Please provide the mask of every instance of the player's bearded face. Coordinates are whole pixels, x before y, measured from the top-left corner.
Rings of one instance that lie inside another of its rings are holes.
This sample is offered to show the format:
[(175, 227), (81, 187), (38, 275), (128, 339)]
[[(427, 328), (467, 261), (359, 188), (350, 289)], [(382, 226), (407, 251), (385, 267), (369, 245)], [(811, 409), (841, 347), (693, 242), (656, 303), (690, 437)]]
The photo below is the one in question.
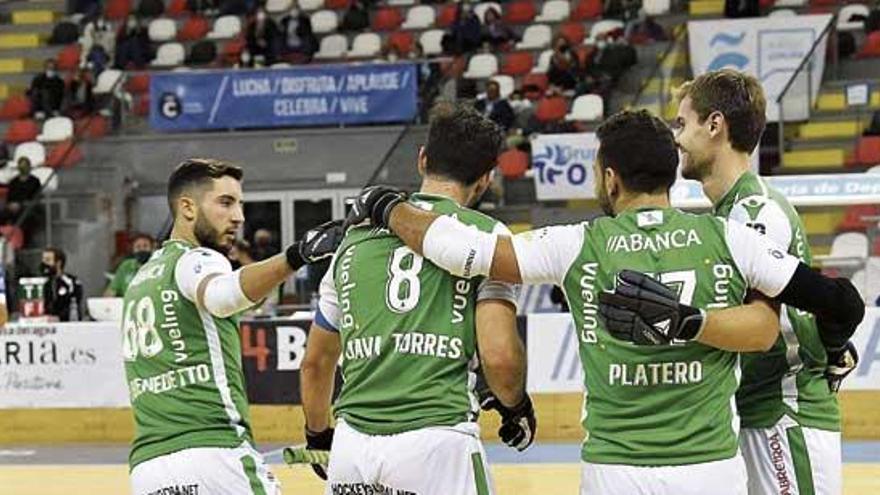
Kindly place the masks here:
[(674, 127), (675, 139), (679, 149), (682, 176), (687, 179), (701, 180), (711, 173), (712, 160), (710, 152), (710, 138), (705, 128), (708, 122), (700, 123), (698, 114), (691, 106), (691, 101), (688, 96), (681, 103)]
[(215, 180), (214, 189), (205, 193), (198, 207), (194, 228), (194, 235), (199, 244), (222, 253), (227, 254), (234, 244), (236, 235), (244, 220), (241, 202), (242, 197), (240, 183), (232, 178), (226, 177)]

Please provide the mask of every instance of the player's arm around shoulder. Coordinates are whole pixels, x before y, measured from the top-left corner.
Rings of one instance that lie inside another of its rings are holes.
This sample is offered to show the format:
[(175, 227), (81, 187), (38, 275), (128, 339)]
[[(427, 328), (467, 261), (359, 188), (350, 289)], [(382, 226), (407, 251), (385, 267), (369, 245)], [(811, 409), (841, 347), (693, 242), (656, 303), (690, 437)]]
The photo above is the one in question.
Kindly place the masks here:
[(792, 240), (793, 229), (790, 219), (779, 203), (767, 196), (757, 194), (739, 199), (731, 210), (728, 218), (751, 228), (761, 234), (766, 236), (785, 251), (789, 250)]
[(226, 318), (255, 304), (246, 297), (242, 291), (239, 278), (241, 270), (233, 271), (229, 260), (218, 252), (208, 248), (195, 248), (188, 251), (179, 258), (175, 267), (175, 280), (180, 291), (184, 297), (195, 304), (197, 308), (206, 310), (212, 315), (219, 318)]

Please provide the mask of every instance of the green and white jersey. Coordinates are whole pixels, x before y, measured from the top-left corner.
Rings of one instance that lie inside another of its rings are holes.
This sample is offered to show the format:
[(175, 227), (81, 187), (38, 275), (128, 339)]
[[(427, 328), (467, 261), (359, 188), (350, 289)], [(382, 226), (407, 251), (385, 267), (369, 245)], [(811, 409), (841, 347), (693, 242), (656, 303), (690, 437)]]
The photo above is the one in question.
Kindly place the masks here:
[(648, 273), (679, 292), (681, 302), (710, 310), (741, 304), (750, 287), (772, 296), (782, 291), (797, 267), (798, 260), (779, 251), (767, 239), (739, 224), (707, 215), (692, 215), (671, 208), (626, 211), (613, 218), (601, 218), (590, 224), (547, 227), (515, 236), (513, 243), (523, 283), (552, 283), (563, 287), (576, 327), (585, 379), (585, 403), (582, 422), (586, 434), (581, 455), (586, 462), (646, 466), (693, 464), (731, 458), (737, 453), (739, 423), (734, 398), (739, 382), (739, 355), (693, 342), (681, 342), (666, 346), (637, 346), (610, 336), (598, 315), (598, 296), (601, 291), (613, 290), (617, 274), (625, 268)]
[[(476, 420), (479, 408), (474, 392), (478, 360), (476, 351), (475, 306), (479, 300), (496, 299), (516, 303), (515, 293), (510, 285), (476, 279), (456, 278), (413, 252), (387, 230), (362, 227), (350, 231), (337, 251), (333, 264), (322, 282), (317, 323), (330, 330), (338, 331), (341, 337), (343, 386), (334, 408), (335, 416), (362, 433), (377, 435), (394, 434), (431, 426), (449, 426)], [(448, 198), (417, 193), (411, 201), (418, 206), (441, 214), (450, 215), (485, 232), (510, 233), (501, 223), (480, 213), (463, 207)]]
[[(744, 428), (770, 428), (784, 415), (788, 415), (804, 426), (839, 432), (840, 415), (836, 397), (830, 390), (823, 376), (827, 360), (824, 348), (819, 337), (815, 319), (811, 314), (784, 305), (781, 311), (781, 336), (768, 352), (743, 355), (743, 380), (736, 397)], [(740, 222), (764, 234), (790, 254), (810, 265), (812, 257), (803, 224), (795, 210), (781, 193), (767, 186), (761, 178), (751, 172), (746, 172), (715, 206), (715, 214)]]
[(143, 461), (184, 449), (198, 447), (236, 447), (251, 439), (246, 394), (241, 364), (241, 352), (237, 318), (216, 318), (195, 303), (198, 285), (208, 275), (231, 272), (230, 261), (214, 250), (194, 247), (180, 240), (170, 240), (139, 270), (129, 286), (124, 299), (123, 330), (123, 354), (136, 430), (129, 461), (132, 468)]

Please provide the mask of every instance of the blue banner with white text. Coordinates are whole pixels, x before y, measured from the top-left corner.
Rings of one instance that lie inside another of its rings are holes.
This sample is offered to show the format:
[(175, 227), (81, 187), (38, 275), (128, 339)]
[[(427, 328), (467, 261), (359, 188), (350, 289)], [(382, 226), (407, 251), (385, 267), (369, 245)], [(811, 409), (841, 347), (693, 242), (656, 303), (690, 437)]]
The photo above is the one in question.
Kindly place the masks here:
[(278, 69), (156, 73), (151, 79), (150, 88), (151, 105), (150, 124), (153, 129), (163, 131), (257, 128), (404, 122), (413, 120), (417, 113), (417, 81), (415, 64), (326, 65)]

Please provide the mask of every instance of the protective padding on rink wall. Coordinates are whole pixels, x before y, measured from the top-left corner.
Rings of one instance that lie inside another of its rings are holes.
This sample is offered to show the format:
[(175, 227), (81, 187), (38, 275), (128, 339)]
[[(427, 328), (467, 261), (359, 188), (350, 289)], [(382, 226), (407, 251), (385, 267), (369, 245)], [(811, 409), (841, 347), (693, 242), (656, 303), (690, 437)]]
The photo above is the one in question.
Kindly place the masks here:
[[(0, 444), (124, 443), (130, 442), (134, 430), (130, 409), (0, 409)], [(582, 396), (574, 393), (564, 394), (533, 394), (538, 420), (538, 440), (576, 442), (582, 439), (580, 423)], [(301, 406), (281, 406), (255, 405), (250, 408), (257, 443), (298, 443), (303, 441), (302, 435), (304, 423)], [(876, 406), (880, 401), (880, 391), (846, 391), (839, 394), (843, 413), (843, 432), (846, 439), (880, 440), (880, 415), (876, 415)], [(484, 440), (497, 441), (498, 415), (494, 413), (483, 413), (480, 420)]]

